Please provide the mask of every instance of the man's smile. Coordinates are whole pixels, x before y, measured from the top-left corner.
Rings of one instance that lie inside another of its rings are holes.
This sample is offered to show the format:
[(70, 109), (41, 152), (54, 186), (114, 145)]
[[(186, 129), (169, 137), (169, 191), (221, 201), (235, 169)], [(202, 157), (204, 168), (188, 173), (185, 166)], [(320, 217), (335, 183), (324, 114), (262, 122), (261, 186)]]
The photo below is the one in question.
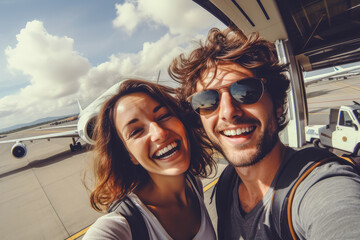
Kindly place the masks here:
[(238, 128), (234, 129), (221, 131), (220, 134), (224, 135), (228, 137), (238, 136), (243, 135), (247, 135), (253, 132), (256, 128), (255, 126), (251, 126), (249, 127)]

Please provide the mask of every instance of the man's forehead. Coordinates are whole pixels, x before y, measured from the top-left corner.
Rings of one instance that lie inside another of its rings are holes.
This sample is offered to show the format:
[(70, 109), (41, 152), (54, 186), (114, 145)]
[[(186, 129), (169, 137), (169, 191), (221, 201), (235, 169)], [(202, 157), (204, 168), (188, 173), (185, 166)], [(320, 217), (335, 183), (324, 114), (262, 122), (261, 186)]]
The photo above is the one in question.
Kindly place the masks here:
[(254, 76), (251, 70), (245, 68), (237, 64), (233, 63), (228, 63), (226, 64), (222, 64), (218, 65), (217, 70), (215, 76), (215, 68), (206, 71), (202, 73), (200, 78), (196, 86), (196, 91), (200, 91), (205, 88), (210, 88), (219, 86), (224, 85), (233, 81), (237, 81), (243, 78), (252, 77)]

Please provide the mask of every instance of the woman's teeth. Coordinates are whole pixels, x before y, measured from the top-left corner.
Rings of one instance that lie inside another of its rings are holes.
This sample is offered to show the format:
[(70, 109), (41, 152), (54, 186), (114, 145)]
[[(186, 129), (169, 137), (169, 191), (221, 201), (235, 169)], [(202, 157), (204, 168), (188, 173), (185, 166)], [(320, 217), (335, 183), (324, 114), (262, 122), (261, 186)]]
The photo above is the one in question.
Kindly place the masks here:
[(251, 127), (241, 128), (229, 130), (226, 130), (223, 132), (225, 136), (235, 136), (240, 135), (245, 133), (249, 133), (251, 132), (256, 128), (253, 126)]
[(159, 158), (164, 155), (168, 153), (178, 146), (179, 145), (175, 142), (172, 143), (160, 150), (155, 154), (157, 158), (158, 157)]

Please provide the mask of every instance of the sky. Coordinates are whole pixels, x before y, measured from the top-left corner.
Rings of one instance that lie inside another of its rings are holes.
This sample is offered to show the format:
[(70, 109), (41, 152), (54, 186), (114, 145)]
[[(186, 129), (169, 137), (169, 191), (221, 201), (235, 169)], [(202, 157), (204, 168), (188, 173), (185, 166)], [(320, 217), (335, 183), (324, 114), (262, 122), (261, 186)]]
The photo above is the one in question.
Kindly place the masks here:
[(195, 47), (200, 40), (204, 40), (210, 28), (214, 27), (225, 28), (223, 24), (200, 6), (190, 0), (50, 0), (0, 0), (0, 129), (46, 117), (70, 115), (78, 112), (77, 98), (84, 108), (103, 92), (124, 77), (140, 77), (155, 81), (160, 71), (160, 83), (167, 85), (175, 85), (166, 72), (172, 59), (183, 52), (188, 52)]

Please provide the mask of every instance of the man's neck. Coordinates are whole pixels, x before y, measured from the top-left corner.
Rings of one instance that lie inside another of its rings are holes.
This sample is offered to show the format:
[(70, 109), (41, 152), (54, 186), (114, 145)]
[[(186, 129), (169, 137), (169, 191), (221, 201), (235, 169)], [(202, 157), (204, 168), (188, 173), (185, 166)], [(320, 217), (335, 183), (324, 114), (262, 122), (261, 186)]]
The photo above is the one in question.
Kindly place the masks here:
[(253, 166), (245, 167), (234, 167), (241, 180), (241, 183), (238, 190), (239, 194), (240, 202), (244, 211), (249, 212), (264, 196), (268, 190), (277, 172), (284, 157), (285, 153), (285, 147), (279, 139), (275, 146), (270, 153), (269, 153), (260, 161)]

